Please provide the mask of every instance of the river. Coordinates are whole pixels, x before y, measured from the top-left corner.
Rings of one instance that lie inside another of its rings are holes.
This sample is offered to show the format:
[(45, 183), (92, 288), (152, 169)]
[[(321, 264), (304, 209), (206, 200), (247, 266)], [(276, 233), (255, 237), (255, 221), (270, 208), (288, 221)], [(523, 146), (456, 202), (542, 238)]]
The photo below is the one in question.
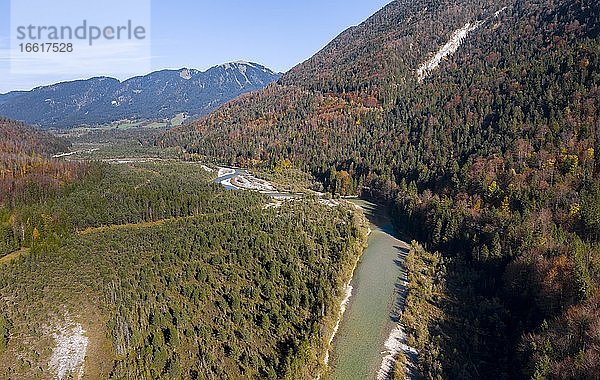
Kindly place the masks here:
[[(326, 379), (335, 380), (387, 379), (394, 362), (393, 356), (402, 349), (409, 360), (409, 378), (414, 378), (414, 363), (416, 359), (416, 352), (405, 345), (404, 333), (399, 328), (399, 315), (402, 309), (406, 290), (406, 274), (403, 268), (403, 263), (410, 246), (396, 237), (394, 228), (384, 207), (359, 199), (350, 201), (361, 207), (370, 222), (371, 233), (368, 240), (368, 245), (359, 262), (351, 282), (352, 294), (333, 342), (333, 348), (329, 358), (330, 371)], [(229, 169), (230, 173), (224, 173), (214, 181), (233, 191), (239, 188), (231, 184), (231, 180), (242, 175), (248, 175), (247, 171), (236, 169)], [(277, 198), (293, 198), (293, 195), (274, 192), (262, 192)]]
[(402, 306), (405, 275), (401, 266), (410, 246), (396, 238), (392, 224), (383, 208), (362, 200), (355, 200), (354, 203), (362, 207), (371, 224), (372, 232), (368, 240), (368, 247), (362, 256), (351, 283), (353, 293), (335, 338), (329, 364), (331, 370), (328, 379), (335, 380), (377, 379), (384, 358), (387, 354), (386, 343), (392, 332), (398, 327), (398, 313)]

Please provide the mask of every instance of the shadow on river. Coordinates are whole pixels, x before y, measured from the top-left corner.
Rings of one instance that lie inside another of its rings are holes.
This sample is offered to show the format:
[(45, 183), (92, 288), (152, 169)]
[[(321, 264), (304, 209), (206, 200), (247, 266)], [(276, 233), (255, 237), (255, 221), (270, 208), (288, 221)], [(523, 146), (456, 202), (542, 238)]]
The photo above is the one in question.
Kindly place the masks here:
[(354, 200), (353, 203), (362, 207), (371, 224), (372, 231), (368, 241), (368, 247), (363, 254), (352, 280), (353, 294), (333, 343), (330, 363), (331, 371), (328, 378), (334, 380), (376, 379), (384, 357), (388, 354), (385, 344), (390, 334), (397, 326), (404, 301), (406, 289), (405, 285), (406, 275), (404, 271), (404, 261), (409, 250), (409, 245), (397, 238), (396, 233), (385, 208), (363, 200)]

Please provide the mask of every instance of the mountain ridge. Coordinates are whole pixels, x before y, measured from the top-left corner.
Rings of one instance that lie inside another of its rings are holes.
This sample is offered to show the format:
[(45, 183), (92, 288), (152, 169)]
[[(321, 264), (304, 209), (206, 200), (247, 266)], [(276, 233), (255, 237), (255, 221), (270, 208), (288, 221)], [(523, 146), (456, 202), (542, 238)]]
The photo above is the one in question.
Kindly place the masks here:
[(259, 90), (282, 76), (259, 64), (239, 61), (215, 66), (203, 71), (185, 68), (175, 70), (167, 69), (153, 72), (146, 75), (133, 77), (122, 81), (114, 78), (103, 76), (64, 82), (37, 87), (29, 91), (16, 91), (0, 95), (0, 115), (43, 128), (55, 128), (104, 124), (124, 119), (168, 119), (182, 112), (193, 116), (200, 116), (209, 112), (226, 102), (244, 93)]

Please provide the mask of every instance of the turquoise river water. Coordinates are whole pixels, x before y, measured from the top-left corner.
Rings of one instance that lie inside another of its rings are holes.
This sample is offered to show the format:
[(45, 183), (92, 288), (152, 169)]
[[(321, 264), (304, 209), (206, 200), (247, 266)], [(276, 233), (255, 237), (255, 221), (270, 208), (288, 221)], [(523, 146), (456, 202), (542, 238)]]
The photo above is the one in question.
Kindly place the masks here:
[(375, 379), (383, 358), (385, 349), (384, 344), (390, 333), (397, 323), (399, 293), (396, 287), (402, 274), (401, 266), (408, 249), (408, 245), (395, 237), (394, 230), (385, 212), (381, 207), (362, 200), (357, 200), (352, 202), (362, 207), (370, 221), (372, 232), (368, 240), (368, 246), (357, 267), (351, 285), (353, 289), (352, 296), (333, 343), (333, 348), (330, 359), (330, 379), (337, 380)]

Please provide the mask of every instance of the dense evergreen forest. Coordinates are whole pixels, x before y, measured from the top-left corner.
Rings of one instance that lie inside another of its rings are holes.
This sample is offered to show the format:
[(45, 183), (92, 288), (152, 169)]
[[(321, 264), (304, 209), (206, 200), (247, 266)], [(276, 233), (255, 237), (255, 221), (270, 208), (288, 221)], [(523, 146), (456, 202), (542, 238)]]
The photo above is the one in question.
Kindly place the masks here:
[[(278, 208), (264, 208), (272, 200), (258, 193), (228, 191), (211, 182), (212, 176), (196, 163), (153, 163), (122, 165), (88, 163), (79, 178), (45, 191), (24, 191), (32, 197), (0, 203), (0, 378), (54, 378), (51, 355), (64, 330), (69, 332), (73, 323), (79, 323), (89, 340), (84, 369), (86, 378), (186, 379), (285, 379), (313, 378), (323, 370), (323, 358), (338, 311), (341, 290), (361, 252), (365, 240), (364, 221), (349, 208), (321, 206), (316, 200), (289, 202)], [(23, 186), (40, 189), (40, 181), (32, 181)]]
[[(419, 315), (419, 307), (428, 318), (406, 318), (411, 342), (423, 350), (418, 364), (425, 378), (600, 378), (600, 244), (600, 183), (598, 162), (600, 153), (600, 3), (594, 0), (562, 0), (520, 1), (462, 0), (458, 1), (395, 1), (361, 25), (348, 30), (308, 61), (300, 65), (263, 91), (243, 96), (193, 124), (176, 129), (157, 139), (157, 146), (178, 146), (189, 156), (218, 159), (245, 166), (274, 167), (287, 162), (314, 174), (332, 194), (360, 194), (389, 202), (398, 228), (426, 246), (414, 250), (411, 267), (436, 278), (434, 282), (413, 286), (407, 315)], [(464, 26), (475, 25), (455, 54), (448, 57), (421, 82), (415, 71)], [(440, 270), (430, 274), (426, 265), (431, 265)]]

